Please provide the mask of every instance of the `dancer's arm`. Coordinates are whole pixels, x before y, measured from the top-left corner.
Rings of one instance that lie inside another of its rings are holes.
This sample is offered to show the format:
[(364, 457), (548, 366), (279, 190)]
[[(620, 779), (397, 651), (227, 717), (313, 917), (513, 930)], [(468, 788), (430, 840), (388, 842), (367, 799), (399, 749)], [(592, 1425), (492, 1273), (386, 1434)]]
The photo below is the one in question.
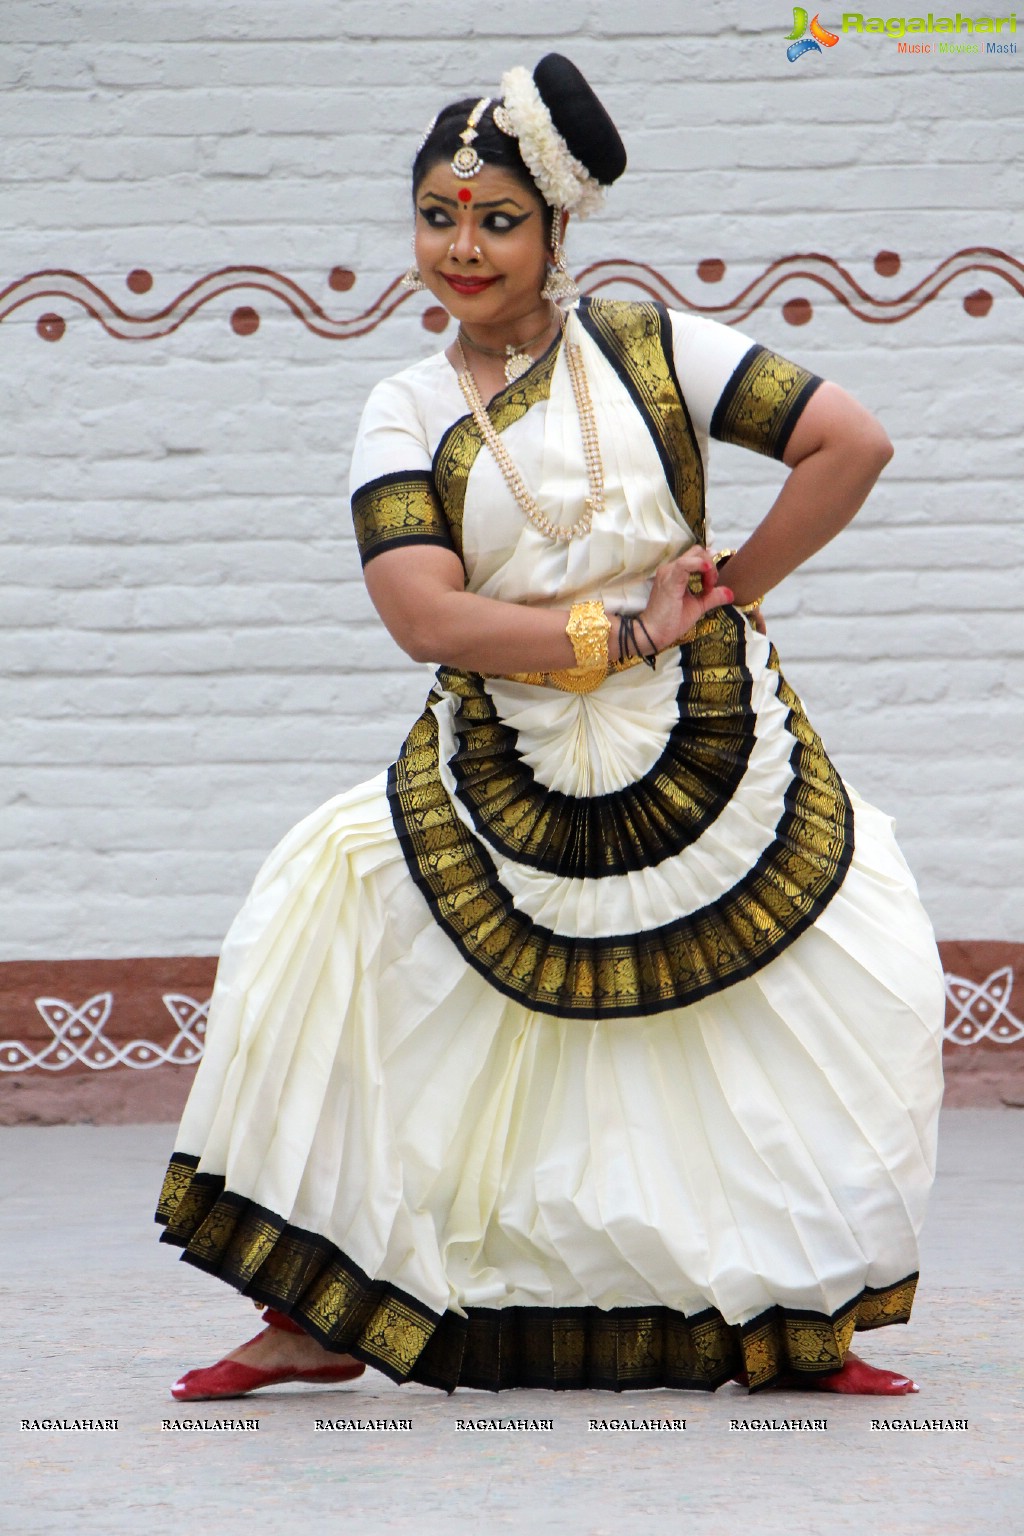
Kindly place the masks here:
[[(446, 664), (487, 674), (557, 670), (575, 666), (575, 654), (565, 631), (570, 611), (505, 602), (465, 591), (464, 570), (458, 557), (446, 550), (423, 545), (386, 551), (367, 563), (364, 574), (370, 597), (393, 638), (413, 660)], [(731, 600), (730, 588), (714, 586), (716, 575), (705, 550), (697, 546), (659, 568), (651, 594), (658, 593), (659, 649), (676, 640), (705, 613)], [(706, 570), (706, 590), (699, 597), (687, 591), (690, 574)], [(609, 652), (613, 658), (618, 652), (618, 619), (610, 614)], [(648, 648), (641, 634), (638, 638), (644, 651)]]
[(824, 382), (816, 389), (796, 423), (782, 459), (791, 471), (765, 518), (728, 563), (723, 576), (733, 588), (738, 603), (746, 603), (772, 589), (794, 569), (829, 542), (857, 513), (894, 451), (884, 428), (867, 409), (833, 382)]

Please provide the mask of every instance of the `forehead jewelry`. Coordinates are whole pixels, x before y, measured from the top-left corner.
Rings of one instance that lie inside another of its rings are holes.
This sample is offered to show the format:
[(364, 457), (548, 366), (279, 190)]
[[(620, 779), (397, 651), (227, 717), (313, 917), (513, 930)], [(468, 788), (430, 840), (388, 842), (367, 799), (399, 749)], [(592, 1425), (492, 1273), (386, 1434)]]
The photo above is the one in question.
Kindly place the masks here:
[(466, 126), (460, 135), (461, 146), (455, 153), (451, 162), (451, 171), (461, 179), (467, 179), (476, 175), (482, 170), (484, 162), (473, 146), (473, 141), (478, 137), (477, 126), (485, 110), (490, 104), (490, 98), (482, 98), (476, 104), (468, 117)]
[(501, 132), (510, 137), (514, 138), (518, 137), (513, 121), (509, 112), (503, 101), (495, 107), (492, 116), (494, 122)]
[(415, 158), (420, 154), (436, 125), (439, 113), (435, 113), (427, 125), (424, 131), (417, 147)]

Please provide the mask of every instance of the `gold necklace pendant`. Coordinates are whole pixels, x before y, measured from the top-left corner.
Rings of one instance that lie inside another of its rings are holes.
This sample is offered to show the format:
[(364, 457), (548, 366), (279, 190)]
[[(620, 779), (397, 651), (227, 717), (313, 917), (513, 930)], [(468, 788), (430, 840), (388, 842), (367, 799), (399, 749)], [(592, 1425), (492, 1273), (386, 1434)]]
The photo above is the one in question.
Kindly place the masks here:
[(535, 360), (528, 350), (545, 336), (550, 326), (550, 321), (533, 336), (520, 343), (508, 343), (503, 349), (487, 347), (473, 340), (460, 322), (458, 334), (459, 341), (484, 356), (502, 359), (504, 366), (506, 384), (512, 384), (524, 375), (534, 364)]
[(518, 350), (515, 346), (509, 344), (506, 348), (506, 357), (504, 365), (504, 372), (507, 383), (512, 384), (530, 370), (534, 362), (533, 357), (527, 352)]

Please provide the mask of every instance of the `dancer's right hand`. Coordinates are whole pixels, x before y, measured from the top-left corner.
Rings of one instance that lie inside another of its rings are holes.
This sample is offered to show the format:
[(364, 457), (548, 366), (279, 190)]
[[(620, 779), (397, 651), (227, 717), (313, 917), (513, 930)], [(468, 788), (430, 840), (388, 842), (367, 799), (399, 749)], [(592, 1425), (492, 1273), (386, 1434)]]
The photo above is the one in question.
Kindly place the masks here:
[[(667, 648), (689, 631), (706, 613), (733, 601), (733, 591), (727, 586), (718, 584), (718, 574), (708, 550), (700, 546), (693, 546), (681, 555), (661, 565), (655, 574), (647, 604), (640, 617), (658, 651)], [(690, 592), (690, 577), (698, 573), (703, 581), (700, 594)]]

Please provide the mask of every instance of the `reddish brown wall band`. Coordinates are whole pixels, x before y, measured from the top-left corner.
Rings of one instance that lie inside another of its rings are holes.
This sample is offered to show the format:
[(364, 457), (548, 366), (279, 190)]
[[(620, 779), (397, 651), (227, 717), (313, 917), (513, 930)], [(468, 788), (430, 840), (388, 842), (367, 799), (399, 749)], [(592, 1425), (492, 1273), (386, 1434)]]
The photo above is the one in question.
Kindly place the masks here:
[[(215, 974), (216, 959), (203, 957), (108, 960), (39, 961), (0, 963), (0, 1124), (173, 1120), (179, 1115), (202, 1048), (206, 1009)], [(947, 1003), (945, 1056), (948, 1104), (1024, 1103), (1024, 945), (992, 941), (947, 941), (940, 946), (946, 975)]]
[[(829, 296), (866, 324), (892, 324), (912, 317), (953, 285), (977, 276), (983, 281), (960, 299), (965, 313), (981, 320), (991, 312), (995, 298), (990, 288), (1024, 297), (1024, 264), (998, 248), (977, 246), (955, 251), (918, 280), (896, 292), (887, 291), (903, 267), (897, 251), (878, 251), (873, 266), (883, 284), (877, 293), (868, 292), (836, 258), (818, 253), (794, 254), (777, 259), (732, 296), (711, 303), (702, 292), (687, 297), (653, 266), (625, 259), (596, 261), (577, 275), (583, 293), (592, 294), (611, 289), (650, 296), (687, 311), (737, 325), (775, 298), (788, 324), (808, 324), (815, 310), (807, 292)], [(67, 312), (87, 314), (116, 339), (143, 341), (167, 337), (213, 300), (240, 292), (257, 301), (236, 305), (228, 320), (238, 337), (251, 336), (260, 326), (260, 304), (286, 308), (312, 333), (331, 340), (349, 339), (375, 330), (406, 302), (422, 303), (400, 287), (397, 276), (362, 312), (350, 318), (333, 317), (297, 282), (270, 267), (238, 265), (221, 268), (194, 281), (160, 309), (143, 312), (125, 309), (111, 294), (82, 274), (69, 269), (46, 269), (27, 274), (0, 290), (0, 323), (27, 306), (41, 339), (54, 343), (66, 336)], [(706, 287), (720, 284), (727, 276), (726, 262), (711, 256), (696, 263), (696, 279)], [(445, 310), (428, 301), (421, 311), (421, 324), (430, 332), (443, 332), (449, 320)], [(152, 273), (137, 267), (125, 275), (125, 284), (131, 295), (143, 295), (153, 286)], [(357, 281), (355, 272), (336, 267), (325, 276), (332, 292), (348, 291)]]

